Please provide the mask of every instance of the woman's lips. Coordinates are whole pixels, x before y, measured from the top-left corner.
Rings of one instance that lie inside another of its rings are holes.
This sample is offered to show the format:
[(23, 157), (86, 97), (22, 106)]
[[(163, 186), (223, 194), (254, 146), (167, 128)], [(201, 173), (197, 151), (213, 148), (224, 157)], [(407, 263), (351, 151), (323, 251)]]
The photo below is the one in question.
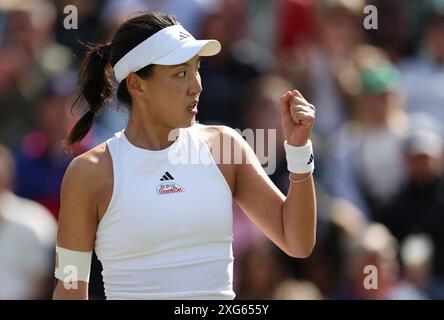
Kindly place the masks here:
[(198, 102), (195, 102), (193, 103), (189, 106), (187, 108), (188, 112), (193, 113), (191, 114), (196, 115), (198, 112), (197, 105), (198, 107)]

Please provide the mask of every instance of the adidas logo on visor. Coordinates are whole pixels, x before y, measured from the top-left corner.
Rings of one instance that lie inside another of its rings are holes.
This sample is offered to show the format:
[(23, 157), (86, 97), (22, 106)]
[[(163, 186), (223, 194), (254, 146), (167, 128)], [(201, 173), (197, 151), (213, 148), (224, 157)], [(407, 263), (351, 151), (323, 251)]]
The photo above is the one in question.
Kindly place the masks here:
[(190, 37), (191, 35), (184, 32), (180, 31), (179, 36), (180, 40), (184, 40), (186, 38)]

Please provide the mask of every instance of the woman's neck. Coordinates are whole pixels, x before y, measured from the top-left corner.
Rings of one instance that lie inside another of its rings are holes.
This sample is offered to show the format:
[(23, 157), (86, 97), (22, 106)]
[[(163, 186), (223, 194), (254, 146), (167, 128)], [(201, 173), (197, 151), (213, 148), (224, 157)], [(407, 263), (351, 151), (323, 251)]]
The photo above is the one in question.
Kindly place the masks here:
[(169, 128), (161, 125), (152, 119), (147, 115), (138, 114), (134, 109), (131, 113), (125, 132), (127, 139), (134, 145), (141, 148), (152, 150), (161, 150), (170, 146), (174, 141), (175, 136), (171, 133), (174, 128)]

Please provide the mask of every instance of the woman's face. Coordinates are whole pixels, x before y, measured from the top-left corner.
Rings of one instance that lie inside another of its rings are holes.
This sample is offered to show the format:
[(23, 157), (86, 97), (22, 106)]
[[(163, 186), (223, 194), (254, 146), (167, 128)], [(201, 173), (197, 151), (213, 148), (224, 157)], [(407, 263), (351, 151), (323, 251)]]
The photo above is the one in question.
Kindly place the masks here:
[(202, 90), (200, 74), (199, 75), (200, 60), (198, 54), (195, 57), (183, 64), (171, 66), (160, 65), (156, 65), (153, 70), (153, 74), (147, 79), (142, 84), (146, 93), (144, 96), (145, 103), (148, 107), (147, 112), (151, 114), (151, 118), (156, 119), (157, 124), (171, 128), (188, 127), (193, 124), (195, 116), (197, 113), (197, 103)]

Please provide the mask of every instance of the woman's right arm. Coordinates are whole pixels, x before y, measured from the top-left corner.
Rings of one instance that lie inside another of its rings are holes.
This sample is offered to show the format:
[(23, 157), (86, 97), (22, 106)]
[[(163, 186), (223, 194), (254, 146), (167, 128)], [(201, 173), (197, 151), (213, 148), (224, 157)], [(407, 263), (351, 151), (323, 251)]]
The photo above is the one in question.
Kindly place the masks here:
[[(98, 157), (87, 153), (76, 158), (71, 162), (66, 171), (63, 180), (61, 188), (61, 204), (58, 225), (57, 242), (57, 246), (66, 249), (78, 252), (91, 252), (94, 246), (95, 236), (98, 223), (97, 215), (99, 188), (98, 181), (100, 181), (100, 162)], [(58, 280), (53, 295), (53, 299), (88, 299), (88, 283), (85, 281), (77, 281), (69, 285), (65, 285), (62, 281)], [(60, 262), (61, 258), (58, 253), (56, 257), (56, 267)], [(86, 268), (90, 268), (89, 264)]]

